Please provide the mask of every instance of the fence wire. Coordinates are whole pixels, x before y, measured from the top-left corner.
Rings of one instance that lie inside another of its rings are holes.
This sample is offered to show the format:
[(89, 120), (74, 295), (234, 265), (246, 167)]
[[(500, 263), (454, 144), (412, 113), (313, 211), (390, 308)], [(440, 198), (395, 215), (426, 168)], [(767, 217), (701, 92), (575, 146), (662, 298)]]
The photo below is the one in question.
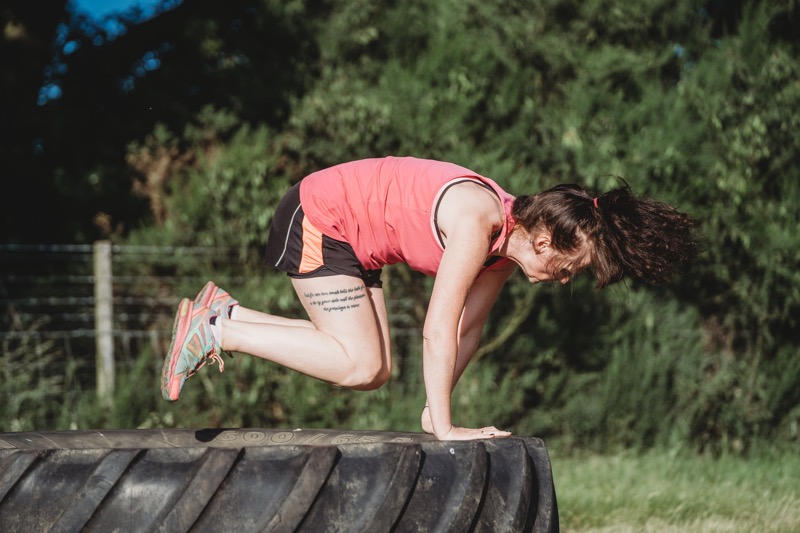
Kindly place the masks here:
[[(76, 379), (90, 388), (94, 381), (97, 330), (95, 326), (95, 277), (93, 269), (94, 245), (41, 245), (0, 244), (0, 348), (4, 352), (40, 353), (44, 350), (56, 353), (56, 360), (69, 365), (75, 372)], [(212, 273), (232, 288), (243, 284), (242, 265), (260, 263), (259, 250), (243, 254), (234, 248), (111, 245), (114, 356), (117, 363), (132, 366), (141, 353), (163, 354), (168, 347), (176, 306), (186, 287), (201, 287)], [(412, 309), (414, 301), (399, 294), (389, 302), (394, 337), (401, 339), (418, 336), (419, 325)]]

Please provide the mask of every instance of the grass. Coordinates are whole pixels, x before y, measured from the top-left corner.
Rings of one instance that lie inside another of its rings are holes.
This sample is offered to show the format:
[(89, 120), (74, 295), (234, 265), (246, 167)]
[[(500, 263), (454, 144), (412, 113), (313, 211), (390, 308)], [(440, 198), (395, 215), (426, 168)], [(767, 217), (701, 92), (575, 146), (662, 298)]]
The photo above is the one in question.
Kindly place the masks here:
[(761, 532), (784, 533), (800, 531), (800, 454), (789, 452), (778, 454), (763, 453), (760, 457), (746, 458), (729, 456), (713, 458), (685, 453), (651, 452), (640, 454), (629, 452), (607, 456), (588, 455), (560, 458), (551, 451), (551, 456), (562, 532), (726, 532)]

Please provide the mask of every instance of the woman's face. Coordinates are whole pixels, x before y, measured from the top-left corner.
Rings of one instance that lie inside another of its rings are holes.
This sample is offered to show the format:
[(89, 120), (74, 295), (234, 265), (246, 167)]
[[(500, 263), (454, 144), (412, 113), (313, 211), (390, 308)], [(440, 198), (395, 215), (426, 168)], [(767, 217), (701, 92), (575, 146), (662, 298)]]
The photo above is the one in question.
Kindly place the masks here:
[(519, 236), (521, 240), (513, 255), (508, 256), (517, 263), (531, 283), (558, 281), (563, 284), (567, 283), (570, 279), (590, 266), (591, 261), (588, 249), (582, 250), (574, 257), (565, 256), (552, 247), (549, 232), (528, 233), (523, 230)]

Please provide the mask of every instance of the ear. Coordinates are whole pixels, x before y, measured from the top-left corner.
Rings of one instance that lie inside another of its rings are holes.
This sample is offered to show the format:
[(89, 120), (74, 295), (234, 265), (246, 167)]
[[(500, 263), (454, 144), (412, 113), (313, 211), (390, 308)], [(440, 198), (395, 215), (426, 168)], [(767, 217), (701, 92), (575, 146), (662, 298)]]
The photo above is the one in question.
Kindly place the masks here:
[(545, 252), (550, 248), (551, 242), (551, 235), (547, 232), (539, 232), (535, 234), (534, 233), (531, 243), (534, 249), (537, 254), (541, 254)]

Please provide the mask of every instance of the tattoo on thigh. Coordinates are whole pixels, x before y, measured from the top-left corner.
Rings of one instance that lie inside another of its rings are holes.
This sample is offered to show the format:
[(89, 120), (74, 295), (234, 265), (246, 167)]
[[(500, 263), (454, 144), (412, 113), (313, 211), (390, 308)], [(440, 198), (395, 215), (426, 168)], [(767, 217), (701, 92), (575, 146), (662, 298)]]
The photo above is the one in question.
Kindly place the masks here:
[(309, 305), (321, 307), (323, 311), (332, 312), (343, 311), (347, 309), (358, 308), (361, 304), (360, 300), (366, 297), (366, 288), (362, 285), (357, 285), (350, 288), (340, 289), (333, 291), (309, 292), (302, 293), (309, 301)]

